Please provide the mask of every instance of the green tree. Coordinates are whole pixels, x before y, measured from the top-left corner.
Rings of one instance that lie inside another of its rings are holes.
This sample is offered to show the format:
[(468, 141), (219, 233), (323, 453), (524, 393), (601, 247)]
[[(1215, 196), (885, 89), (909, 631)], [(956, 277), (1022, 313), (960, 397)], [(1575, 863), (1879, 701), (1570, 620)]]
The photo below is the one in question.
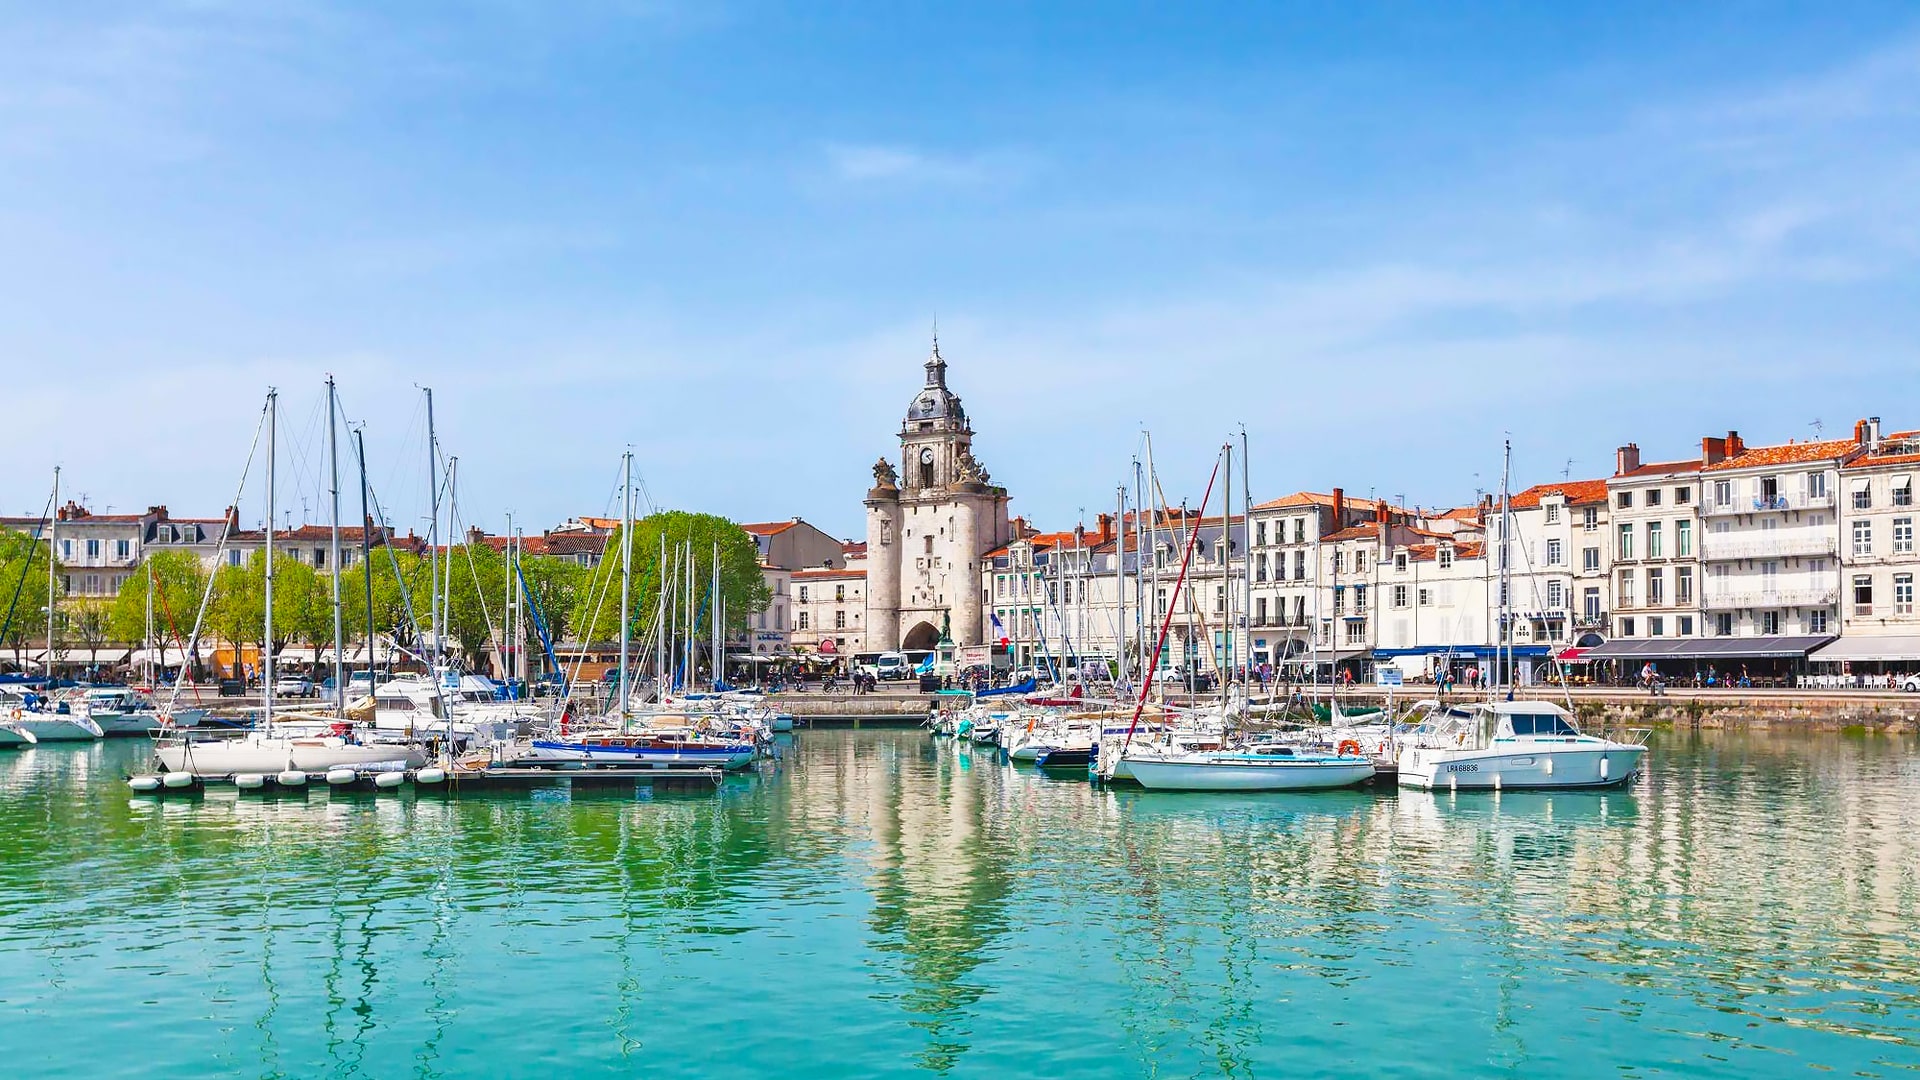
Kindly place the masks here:
[(199, 558), (189, 552), (160, 552), (149, 556), (139, 572), (129, 576), (123, 583), (110, 608), (110, 631), (113, 640), (124, 642), (144, 642), (146, 633), (149, 574), (153, 584), (153, 619), (156, 636), (162, 640), (184, 642), (190, 634), (206, 585), (206, 572)]
[[(291, 642), (331, 641), (331, 616), (326, 595), (318, 574), (310, 567), (289, 558), (274, 559), (274, 637), (271, 646), (276, 655), (283, 654)], [(215, 596), (208, 613), (208, 626), (218, 635), (231, 643), (265, 644), (265, 551), (256, 551), (240, 566), (222, 566), (215, 577)], [(315, 592), (320, 594), (318, 607), (324, 614), (325, 634), (316, 638), (315, 626), (322, 621), (315, 613)]]
[[(631, 560), (633, 568), (632, 606), (628, 616), (632, 635), (643, 638), (657, 614), (659, 589), (664, 576), (673, 572), (678, 546), (691, 540), (691, 573), (702, 633), (706, 633), (709, 597), (715, 549), (718, 543), (721, 586), (731, 632), (744, 629), (752, 615), (765, 610), (772, 599), (759, 566), (758, 550), (751, 537), (734, 522), (714, 515), (664, 510), (634, 524)], [(608, 541), (605, 555), (578, 596), (570, 620), (574, 638), (583, 641), (605, 641), (618, 636), (622, 533), (617, 528)], [(667, 548), (666, 565), (661, 566), (661, 541), (664, 536)]]
[[(25, 668), (24, 650), (30, 641), (38, 640), (46, 621), (46, 580), (49, 552), (47, 544), (22, 531), (0, 530), (0, 643), (12, 650), (16, 668)], [(55, 563), (56, 578), (64, 578), (64, 568)]]
[[(535, 624), (536, 617), (543, 622), (552, 641), (566, 640), (572, 629), (574, 613), (588, 590), (593, 572), (573, 560), (542, 556), (527, 556), (521, 560), (520, 571), (525, 583), (527, 612), (523, 645), (529, 656), (543, 657), (538, 628)], [(538, 669), (537, 663), (528, 670)]]
[(107, 642), (110, 635), (110, 613), (107, 603), (94, 600), (75, 601), (68, 613), (68, 620), (82, 643), (89, 651), (89, 668), (98, 667), (99, 651)]
[(506, 594), (506, 568), (504, 555), (485, 545), (463, 545), (450, 548), (446, 556), (451, 560), (451, 582), (446, 600), (448, 632), (457, 640), (470, 668), (477, 668), (486, 657), (502, 624)]
[[(428, 617), (430, 567), (426, 560), (403, 550), (375, 548), (369, 556), (373, 579), (373, 604), (370, 616), (367, 605), (366, 566), (349, 568), (342, 580), (343, 615), (348, 636), (356, 640), (365, 640), (370, 626), (375, 635), (414, 649), (417, 644), (408, 615), (407, 599), (411, 599), (414, 616), (424, 625)], [(388, 645), (376, 645), (377, 655), (386, 658)], [(403, 595), (402, 580), (407, 588)]]

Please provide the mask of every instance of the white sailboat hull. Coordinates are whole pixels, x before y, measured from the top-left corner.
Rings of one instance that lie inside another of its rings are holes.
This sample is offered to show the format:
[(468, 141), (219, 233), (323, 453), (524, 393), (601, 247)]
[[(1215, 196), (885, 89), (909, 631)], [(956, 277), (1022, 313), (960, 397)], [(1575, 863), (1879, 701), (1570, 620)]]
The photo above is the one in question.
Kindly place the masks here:
[(52, 714), (37, 714), (27, 713), (13, 723), (35, 736), (38, 742), (81, 741), (95, 740), (103, 737), (103, 733), (99, 726), (85, 716)]
[(12, 723), (0, 723), (0, 749), (11, 748), (26, 748), (37, 744), (37, 737), (32, 733)]
[(242, 773), (277, 773), (288, 768), (308, 772), (321, 772), (333, 767), (404, 761), (408, 768), (426, 764), (426, 753), (417, 746), (351, 743), (336, 737), (309, 737), (255, 734), (235, 739), (169, 740), (156, 747), (156, 756), (165, 770), (217, 776)]
[(1128, 766), (1133, 779), (1147, 789), (1158, 790), (1207, 791), (1300, 791), (1333, 789), (1361, 784), (1375, 775), (1375, 766), (1365, 758), (1289, 759), (1256, 760), (1251, 756), (1216, 757), (1197, 755), (1178, 757), (1127, 757), (1121, 764)]
[(1420, 789), (1465, 790), (1511, 790), (1604, 787), (1627, 783), (1637, 775), (1647, 754), (1644, 746), (1613, 743), (1564, 748), (1536, 745), (1496, 745), (1488, 749), (1458, 750), (1415, 747), (1404, 748), (1399, 758), (1399, 784)]

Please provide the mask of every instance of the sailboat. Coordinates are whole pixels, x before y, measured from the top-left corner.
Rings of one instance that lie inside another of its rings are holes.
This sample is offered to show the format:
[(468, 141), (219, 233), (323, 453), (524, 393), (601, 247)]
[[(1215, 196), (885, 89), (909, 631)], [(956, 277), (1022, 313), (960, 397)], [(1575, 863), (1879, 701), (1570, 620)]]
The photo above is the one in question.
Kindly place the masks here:
[[(269, 390), (263, 419), (267, 439), (264, 619), (262, 639), (263, 710), (259, 727), (238, 737), (220, 738), (189, 734), (167, 735), (156, 740), (155, 756), (164, 771), (179, 774), (232, 775), (241, 786), (260, 786), (267, 774), (276, 774), (282, 784), (304, 785), (306, 774), (344, 767), (384, 765), (395, 770), (425, 765), (427, 755), (418, 745), (367, 744), (354, 737), (352, 724), (341, 719), (324, 730), (305, 733), (274, 727), (273, 586), (277, 391)], [(187, 648), (190, 655), (198, 639), (212, 589), (211, 578)], [(334, 381), (327, 380), (330, 427), (335, 412)], [(230, 518), (219, 544), (224, 548), (234, 525)], [(173, 692), (176, 702), (185, 674), (184, 667)], [(338, 528), (338, 497), (335, 483), (334, 524)], [(336, 657), (339, 653), (339, 632), (336, 620)]]
[(89, 741), (103, 737), (100, 727), (83, 715), (71, 711), (71, 706), (64, 703), (56, 705), (52, 697), (54, 664), (57, 654), (54, 634), (57, 591), (57, 558), (58, 506), (60, 469), (56, 466), (54, 472), (53, 493), (48, 516), (48, 570), (46, 586), (46, 649), (43, 662), (46, 678), (46, 692), (32, 702), (21, 696), (18, 704), (9, 708), (10, 721), (40, 742), (69, 741)]
[[(544, 738), (535, 738), (502, 754), (497, 748), (493, 758), (501, 765), (550, 768), (617, 767), (640, 769), (704, 767), (731, 770), (746, 766), (759, 754), (753, 741), (706, 736), (697, 717), (684, 712), (664, 711), (647, 716), (645, 730), (633, 731), (631, 656), (633, 486), (631, 450), (623, 458), (618, 680), (613, 714), (580, 730), (563, 726), (559, 732)], [(692, 679), (694, 628), (690, 619), (687, 634), (687, 674)], [(719, 582), (716, 556), (713, 616), (717, 619)], [(689, 572), (684, 583), (691, 598), (691, 550), (684, 563)], [(661, 584), (663, 604), (667, 585), (663, 562)]]
[[(1581, 733), (1569, 710), (1546, 700), (1514, 699), (1512, 688), (1512, 632), (1509, 551), (1512, 526), (1508, 481), (1511, 452), (1509, 444), (1502, 476), (1500, 544), (1501, 599), (1494, 667), (1506, 685), (1504, 701), (1490, 685), (1488, 701), (1435, 709), (1401, 742), (1397, 761), (1400, 784), (1419, 788), (1476, 789), (1490, 790), (1603, 787), (1625, 784), (1638, 774), (1648, 753), (1644, 741), (1626, 742)], [(1506, 664), (1499, 663), (1499, 649), (1506, 649)]]

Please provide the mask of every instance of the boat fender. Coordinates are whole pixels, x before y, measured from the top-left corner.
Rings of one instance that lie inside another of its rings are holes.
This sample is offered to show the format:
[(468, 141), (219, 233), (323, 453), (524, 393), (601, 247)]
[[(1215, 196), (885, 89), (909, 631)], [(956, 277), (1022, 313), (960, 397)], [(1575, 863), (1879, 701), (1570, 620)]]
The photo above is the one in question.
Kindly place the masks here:
[(242, 773), (235, 776), (234, 780), (236, 788), (246, 790), (253, 790), (264, 789), (266, 782), (266, 774), (254, 773)]
[(394, 789), (399, 787), (405, 779), (406, 774), (402, 771), (390, 771), (377, 774), (374, 779), (375, 787), (381, 789)]
[(327, 771), (324, 778), (329, 785), (338, 786), (352, 784), (357, 777), (357, 773), (352, 768), (335, 768)]
[(1359, 743), (1351, 739), (1341, 741), (1336, 750), (1338, 756), (1361, 756), (1362, 752)]
[(149, 793), (161, 790), (162, 786), (161, 780), (158, 776), (148, 775), (130, 777), (128, 783), (135, 792)]
[(190, 772), (165, 772), (162, 777), (162, 782), (165, 787), (171, 789), (184, 789), (193, 786), (196, 780), (195, 774)]
[(415, 775), (415, 782), (425, 784), (436, 784), (444, 782), (447, 776), (446, 771), (440, 768), (430, 767), (418, 770)]
[(308, 781), (307, 774), (303, 771), (295, 769), (287, 769), (277, 774), (276, 779), (281, 786), (304, 787)]
[(1600, 760), (1599, 773), (1601, 779), (1607, 779), (1609, 772), (1609, 760), (1603, 755)]

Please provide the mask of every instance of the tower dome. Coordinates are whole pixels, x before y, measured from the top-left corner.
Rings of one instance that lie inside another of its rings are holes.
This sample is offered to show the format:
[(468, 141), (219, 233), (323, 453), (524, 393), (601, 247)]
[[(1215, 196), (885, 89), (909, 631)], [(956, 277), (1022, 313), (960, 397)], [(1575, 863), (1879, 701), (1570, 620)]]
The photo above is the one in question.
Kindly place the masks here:
[(910, 404), (907, 415), (908, 421), (947, 419), (965, 421), (965, 413), (959, 397), (948, 389), (946, 382), (946, 363), (940, 353), (936, 335), (926, 364), (926, 384)]

